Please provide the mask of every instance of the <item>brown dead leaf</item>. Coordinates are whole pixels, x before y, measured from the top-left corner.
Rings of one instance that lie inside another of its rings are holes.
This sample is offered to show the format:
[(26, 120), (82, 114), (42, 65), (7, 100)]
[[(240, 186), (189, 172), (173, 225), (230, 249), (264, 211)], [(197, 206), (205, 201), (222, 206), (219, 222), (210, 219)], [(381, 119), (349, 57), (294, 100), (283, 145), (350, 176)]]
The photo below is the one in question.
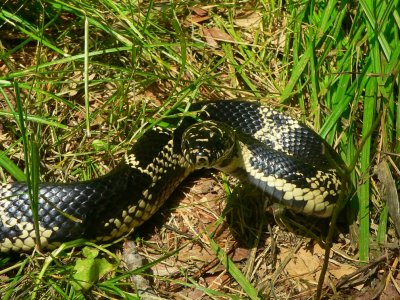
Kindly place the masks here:
[(204, 37), (205, 37), (206, 41), (209, 45), (213, 47), (217, 47), (218, 45), (218, 44), (214, 38), (212, 36), (208, 28), (202, 28), (202, 32)]
[[(325, 249), (324, 249), (317, 243), (316, 242), (313, 246), (312, 250), (313, 254), (318, 256), (319, 258), (323, 259), (325, 256)], [(333, 251), (330, 251), (329, 257), (332, 258), (333, 256)]]
[(214, 47), (218, 45), (217, 41), (232, 42), (234, 42), (233, 38), (228, 34), (224, 32), (221, 29), (214, 27), (210, 28), (202, 28), (203, 34), (208, 44)]
[(209, 28), (208, 32), (215, 40), (228, 41), (234, 42), (232, 41), (234, 41), (232, 37), (231, 36), (220, 29), (215, 27), (211, 27), (213, 28)]
[(201, 24), (200, 23), (205, 21), (209, 19), (211, 17), (207, 16), (203, 16), (194, 15), (190, 16), (190, 21), (193, 23)]
[[(294, 254), (292, 258), (287, 265), (285, 269), (291, 277), (297, 277), (301, 276), (302, 280), (306, 280), (314, 282), (318, 279), (317, 270), (318, 272), (322, 263), (320, 259), (309, 251), (304, 249), (300, 249), (296, 254)], [(281, 249), (280, 258), (282, 260), (290, 253), (290, 249)]]
[[(207, 283), (207, 286), (211, 288), (212, 287), (214, 286), (215, 287), (221, 286), (224, 282), (228, 281), (230, 277), (229, 276), (228, 274), (218, 274), (218, 276), (208, 276), (204, 278)], [(192, 299), (194, 299), (193, 297)]]
[(179, 268), (176, 266), (174, 266), (168, 265), (164, 263), (160, 263), (155, 265), (151, 268), (151, 269), (154, 275), (157, 276), (174, 276), (174, 275), (179, 273)]
[(249, 249), (241, 248), (236, 248), (234, 251), (232, 258), (231, 256), (232, 261), (237, 262), (242, 261), (247, 260), (250, 254), (250, 250)]
[(324, 257), (325, 253), (325, 249), (323, 249), (320, 245), (316, 243), (313, 247), (313, 250), (314, 254), (319, 256), (320, 257)]
[(235, 19), (234, 22), (238, 27), (248, 28), (253, 27), (257, 27), (260, 23), (262, 16), (260, 12), (253, 12), (249, 14), (247, 14), (245, 15)]
[(199, 268), (200, 268), (205, 264), (214, 260), (215, 259), (215, 255), (206, 249), (199, 245), (193, 245), (190, 247), (186, 247), (181, 250), (177, 255), (177, 259), (182, 262), (190, 263), (191, 265), (195, 265)]
[(356, 267), (346, 264), (330, 264), (329, 267), (329, 273), (333, 275), (336, 279), (340, 279), (343, 276), (348, 275), (356, 271), (357, 269)]
[(190, 7), (189, 9), (194, 13), (188, 17), (188, 18), (190, 22), (200, 24), (198, 23), (204, 22), (204, 21), (209, 19), (210, 17), (207, 10), (197, 7)]
[[(295, 278), (300, 278), (303, 280), (311, 282), (317, 282), (319, 278), (321, 268), (325, 254), (325, 250), (321, 248), (318, 244), (315, 244), (312, 250), (302, 248), (296, 253), (292, 257), (285, 269), (289, 275)], [(329, 274), (333, 275), (337, 280), (344, 276), (354, 272), (358, 269), (351, 265), (340, 263), (336, 261), (329, 263), (328, 270)], [(290, 249), (281, 249), (281, 252), (279, 256), (282, 261), (286, 256), (290, 254)], [(331, 250), (331, 258), (333, 254)]]
[(203, 17), (207, 15), (208, 15), (208, 11), (202, 8), (196, 7), (190, 7), (189, 9), (194, 12), (194, 14), (198, 15), (196, 16), (201, 16)]

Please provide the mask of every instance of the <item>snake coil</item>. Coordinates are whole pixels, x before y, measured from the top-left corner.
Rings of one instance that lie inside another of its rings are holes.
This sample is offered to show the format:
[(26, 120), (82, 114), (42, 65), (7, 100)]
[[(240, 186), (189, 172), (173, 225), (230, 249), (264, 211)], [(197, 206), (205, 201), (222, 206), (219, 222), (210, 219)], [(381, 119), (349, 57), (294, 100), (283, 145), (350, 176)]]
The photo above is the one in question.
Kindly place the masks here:
[[(310, 128), (290, 117), (257, 102), (227, 100), (193, 104), (191, 109), (203, 122), (196, 122), (191, 118), (186, 118), (175, 130), (156, 128), (147, 132), (138, 140), (122, 162), (111, 172), (94, 180), (72, 183), (39, 183), (39, 208), (38, 212), (40, 241), (41, 247), (51, 249), (64, 242), (80, 238), (98, 241), (106, 241), (122, 236), (151, 217), (185, 178), (197, 168), (210, 167), (219, 169), (251, 184), (271, 199), (295, 211), (320, 217), (328, 217), (332, 214), (342, 183), (339, 175), (344, 164), (338, 154)], [(36, 242), (27, 184), (18, 182), (0, 184), (0, 252), (33, 250)]]

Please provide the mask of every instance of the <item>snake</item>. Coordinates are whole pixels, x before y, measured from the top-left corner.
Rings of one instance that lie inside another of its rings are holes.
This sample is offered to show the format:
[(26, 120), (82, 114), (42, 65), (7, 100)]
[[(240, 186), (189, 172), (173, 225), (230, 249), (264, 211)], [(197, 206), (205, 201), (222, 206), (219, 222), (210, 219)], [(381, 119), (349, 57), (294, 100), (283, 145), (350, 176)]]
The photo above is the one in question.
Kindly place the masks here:
[(60, 183), (46, 182), (39, 183), (38, 194), (37, 227), (33, 219), (28, 186), (26, 182), (0, 183), (0, 252), (24, 252), (33, 250), (38, 243), (42, 249), (54, 249), (64, 242), (81, 239), (97, 242), (112, 241), (127, 234), (153, 216), (188, 175), (201, 168), (214, 168), (233, 176), (260, 191), (264, 200), (278, 204), (297, 213), (324, 218), (331, 216), (343, 185), (341, 171), (345, 166), (339, 154), (311, 128), (296, 119), (257, 101), (233, 100), (221, 100), (194, 103), (174, 128), (154, 126), (140, 137), (118, 165), (107, 174), (88, 181)]

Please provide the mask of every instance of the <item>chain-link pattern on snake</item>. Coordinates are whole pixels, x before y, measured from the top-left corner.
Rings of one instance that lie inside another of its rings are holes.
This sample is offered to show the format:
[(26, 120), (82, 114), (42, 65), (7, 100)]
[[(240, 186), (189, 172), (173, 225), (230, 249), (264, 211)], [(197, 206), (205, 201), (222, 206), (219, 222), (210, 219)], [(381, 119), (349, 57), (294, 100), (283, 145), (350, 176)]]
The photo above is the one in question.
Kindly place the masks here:
[[(196, 169), (203, 167), (219, 169), (253, 185), (273, 201), (297, 212), (322, 217), (330, 217), (342, 186), (340, 170), (344, 165), (338, 153), (310, 128), (287, 115), (256, 102), (227, 100), (193, 104), (190, 110), (196, 114), (196, 118), (187, 117), (175, 130), (155, 128), (147, 132), (138, 140), (122, 162), (108, 174), (94, 180), (72, 183), (39, 183), (39, 208), (38, 213), (41, 248), (51, 249), (64, 242), (80, 238), (96, 241), (108, 241), (121, 236), (143, 223), (154, 214), (183, 180)], [(35, 247), (35, 234), (27, 187), (24, 182), (0, 184), (0, 252), (29, 251)]]

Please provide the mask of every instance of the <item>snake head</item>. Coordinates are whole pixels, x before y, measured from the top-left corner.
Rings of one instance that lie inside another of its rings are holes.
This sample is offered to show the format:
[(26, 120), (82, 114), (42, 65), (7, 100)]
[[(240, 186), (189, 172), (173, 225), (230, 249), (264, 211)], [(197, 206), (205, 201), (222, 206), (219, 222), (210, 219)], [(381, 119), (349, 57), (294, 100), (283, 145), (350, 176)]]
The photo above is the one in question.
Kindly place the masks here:
[(193, 165), (196, 169), (205, 168), (210, 168), (220, 164), (224, 160), (228, 158), (232, 153), (236, 143), (235, 131), (230, 127), (223, 123), (214, 121), (205, 121), (203, 122), (197, 123), (187, 128), (183, 134), (182, 139), (182, 151), (183, 155), (189, 164)]

